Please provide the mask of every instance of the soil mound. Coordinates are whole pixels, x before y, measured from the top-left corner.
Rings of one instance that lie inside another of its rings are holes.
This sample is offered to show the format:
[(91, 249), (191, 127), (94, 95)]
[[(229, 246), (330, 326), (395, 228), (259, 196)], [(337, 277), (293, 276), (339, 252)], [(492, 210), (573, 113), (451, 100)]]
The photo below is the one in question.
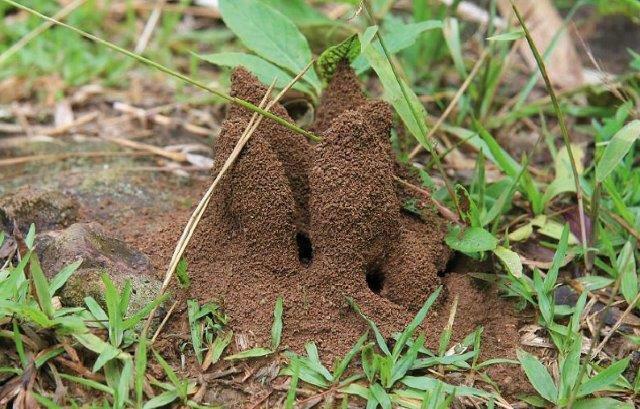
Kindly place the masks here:
[[(346, 64), (342, 64), (322, 97), (313, 129), (323, 137), (322, 142), (314, 145), (270, 120), (264, 119), (213, 197), (186, 255), (192, 280), (189, 297), (205, 301), (216, 300), (229, 315), (232, 329), (257, 345), (268, 344), (274, 303), (278, 296), (285, 297), (283, 344), (299, 352), (310, 339), (317, 343), (323, 359), (329, 361), (346, 352), (366, 329), (366, 323), (347, 306), (346, 298), (350, 296), (387, 336), (405, 327), (429, 295), (442, 283), (446, 289), (423, 326), (431, 343), (437, 343), (437, 337), (446, 322), (451, 294), (461, 294), (456, 336), (463, 337), (484, 321), (487, 308), (497, 311), (508, 321), (503, 301), (491, 302), (464, 276), (442, 278), (450, 253), (443, 241), (446, 225), (434, 212), (418, 217), (403, 211), (403, 202), (409, 196), (395, 183), (396, 166), (389, 140), (392, 118), (391, 108), (383, 102), (367, 100), (361, 90), (356, 76)], [(229, 111), (216, 145), (215, 173), (228, 156), (251, 117), (251, 111), (233, 106)], [(263, 98), (266, 88), (244, 69), (237, 69), (232, 78), (232, 95), (257, 103)], [(511, 319), (509, 330), (496, 324), (498, 336), (506, 334), (517, 343), (516, 324)], [(289, 119), (284, 108), (276, 104), (274, 113)]]

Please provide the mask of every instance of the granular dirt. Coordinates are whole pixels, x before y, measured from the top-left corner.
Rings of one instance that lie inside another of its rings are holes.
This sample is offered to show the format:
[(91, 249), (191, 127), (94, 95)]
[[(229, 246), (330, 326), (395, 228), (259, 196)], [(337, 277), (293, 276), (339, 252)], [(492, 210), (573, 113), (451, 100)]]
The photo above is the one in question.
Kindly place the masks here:
[[(485, 328), (483, 342), (483, 357), (513, 357), (518, 343), (517, 322), (511, 304), (498, 298), (493, 290), (479, 288), (468, 275), (452, 272), (443, 275), (451, 253), (443, 242), (446, 225), (433, 211), (418, 217), (402, 211), (402, 203), (410, 195), (395, 184), (396, 165), (390, 146), (389, 135), (392, 123), (392, 111), (386, 103), (366, 100), (353, 71), (342, 63), (322, 98), (313, 129), (323, 137), (322, 142), (312, 146), (304, 138), (265, 118), (233, 166), (220, 183), (186, 253), (192, 283), (184, 297), (220, 303), (230, 318), (229, 325), (236, 335), (250, 340), (251, 345), (268, 346), (275, 299), (280, 296), (284, 298), (284, 326), (282, 346), (300, 352), (308, 341), (316, 342), (323, 360), (329, 363), (349, 350), (367, 328), (366, 323), (347, 305), (346, 298), (351, 297), (368, 317), (375, 321), (386, 336), (403, 329), (430, 294), (441, 284), (444, 290), (420, 330), (426, 333), (429, 346), (435, 346), (446, 323), (453, 298), (459, 298), (453, 339), (461, 339), (482, 324)], [(214, 173), (218, 171), (248, 123), (252, 112), (235, 106), (230, 108), (217, 141)], [(267, 89), (244, 69), (237, 69), (232, 78), (232, 95), (258, 104)], [(521, 373), (496, 366), (495, 373), (498, 383), (509, 389)], [(272, 111), (290, 121), (285, 110), (278, 103)], [(186, 330), (183, 320), (171, 325), (174, 333)]]

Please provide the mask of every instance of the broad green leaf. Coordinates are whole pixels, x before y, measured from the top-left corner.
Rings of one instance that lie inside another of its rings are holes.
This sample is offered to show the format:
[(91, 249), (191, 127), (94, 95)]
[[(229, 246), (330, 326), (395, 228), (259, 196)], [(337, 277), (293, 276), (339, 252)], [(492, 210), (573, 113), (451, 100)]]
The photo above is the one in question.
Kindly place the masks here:
[(391, 399), (388, 394), (380, 384), (375, 383), (369, 387), (372, 394), (383, 409), (392, 409), (392, 404)]
[(47, 316), (49, 318), (53, 318), (54, 314), (54, 310), (48, 282), (43, 272), (38, 259), (38, 257), (35, 253), (31, 256), (30, 265), (30, 271), (33, 282), (40, 307)]
[[(576, 190), (571, 163), (567, 147), (563, 146), (559, 150), (554, 160), (555, 176), (554, 180), (547, 188), (543, 196), (543, 203), (547, 203), (556, 196), (562, 193), (575, 192)], [(583, 165), (585, 154), (584, 150), (578, 144), (572, 144), (571, 149), (579, 176), (583, 173), (584, 169)]]
[(482, 150), (485, 156), (492, 160), (498, 167), (510, 177), (515, 178), (521, 170), (521, 167), (516, 160), (511, 157), (500, 145), (488, 131), (484, 127), (478, 120), (473, 120), (474, 126), (482, 140), (484, 144), (479, 143), (480, 141), (474, 141), (473, 137), (468, 141), (477, 148)]
[(180, 287), (184, 288), (188, 288), (190, 285), (190, 279), (188, 271), (188, 265), (186, 260), (183, 256), (179, 261), (176, 267), (176, 276), (178, 280)]
[(445, 41), (449, 49), (455, 67), (462, 79), (467, 77), (467, 73), (464, 62), (462, 51), (459, 23), (457, 19), (452, 17), (444, 19), (443, 33)]
[(352, 383), (341, 389), (338, 391), (344, 393), (358, 396), (367, 401), (374, 396), (373, 395), (370, 389), (366, 387), (356, 383)]
[(324, 14), (308, 4), (303, 0), (261, 0), (261, 1), (282, 13), (298, 26), (302, 26), (333, 25), (337, 24), (336, 21), (330, 19)]
[(398, 381), (403, 378), (412, 367), (413, 364), (417, 357), (419, 350), (423, 347), (425, 340), (425, 335), (421, 334), (415, 342), (411, 346), (407, 352), (399, 358), (397, 362), (393, 365), (392, 374), (390, 380), (385, 387), (390, 388)]
[(16, 350), (20, 359), (21, 364), (23, 369), (27, 368), (29, 364), (29, 361), (25, 353), (24, 346), (18, 323), (16, 320), (13, 320), (12, 325), (13, 329), (12, 336)]
[(606, 287), (612, 284), (614, 281), (613, 279), (601, 276), (589, 275), (591, 276), (586, 276), (577, 278), (576, 280), (581, 283), (584, 287), (586, 291), (595, 291)]
[(327, 48), (318, 58), (316, 62), (316, 67), (319, 74), (325, 81), (329, 81), (333, 76), (338, 65), (341, 61), (346, 59), (349, 63), (353, 62), (360, 53), (361, 49), (360, 41), (356, 33), (339, 44)]
[(516, 30), (507, 32), (491, 36), (487, 38), (487, 40), (492, 41), (510, 41), (517, 40), (523, 38), (524, 38), (524, 32), (521, 28)]
[(129, 355), (114, 347), (110, 344), (105, 342), (94, 334), (90, 333), (86, 333), (84, 334), (73, 334), (73, 337), (80, 342), (83, 346), (99, 355), (99, 357), (94, 364), (93, 368), (93, 372), (97, 371), (108, 361), (116, 357), (120, 357), (126, 359)]
[[(540, 219), (544, 221), (539, 226), (538, 233), (543, 235), (557, 240), (561, 239), (563, 228), (562, 224), (554, 220), (545, 217)], [(569, 233), (568, 244), (572, 245), (576, 245), (580, 243), (579, 241), (573, 233)]]
[(367, 27), (365, 32), (359, 36), (362, 49), (362, 53), (367, 59), (378, 76), (383, 86), (385, 93), (385, 97), (392, 105), (404, 123), (408, 130), (425, 149), (430, 150), (430, 144), (426, 140), (426, 112), (423, 105), (410, 87), (401, 79), (397, 79), (393, 71), (391, 64), (383, 53), (374, 44), (380, 45), (379, 39), (374, 39), (377, 32), (377, 26)]
[(106, 313), (94, 298), (90, 296), (84, 298), (85, 303), (90, 312), (97, 321), (99, 323), (106, 328), (108, 324), (108, 317)]
[(75, 262), (64, 267), (59, 273), (54, 276), (49, 284), (49, 294), (53, 297), (58, 289), (60, 289), (67, 281), (74, 272), (81, 266), (82, 260), (80, 259)]
[[(400, 382), (408, 387), (424, 391), (431, 391), (435, 389), (440, 381), (434, 378), (427, 376), (405, 376)], [(453, 393), (457, 396), (474, 396), (486, 398), (491, 398), (492, 394), (486, 391), (471, 387), (460, 385), (452, 385), (444, 383), (443, 388), (444, 392), (451, 394)]]
[(523, 241), (529, 238), (533, 233), (533, 227), (531, 223), (528, 223), (524, 225), (509, 233), (508, 237), (510, 241), (518, 242), (519, 241)]
[(152, 409), (166, 406), (174, 401), (179, 398), (178, 393), (175, 389), (173, 390), (169, 390), (164, 392), (159, 395), (155, 396), (144, 404), (143, 409)]
[(634, 143), (640, 136), (640, 120), (636, 119), (626, 125), (615, 134), (609, 142), (605, 150), (596, 167), (596, 180), (601, 183), (615, 168), (629, 151)]
[(118, 408), (124, 408), (129, 396), (131, 378), (133, 373), (133, 363), (131, 359), (124, 360), (122, 371), (120, 373), (120, 378), (117, 385), (116, 394), (116, 402)]
[[(246, 47), (265, 59), (285, 69), (291, 74), (295, 75), (301, 72), (313, 58), (306, 39), (291, 20), (276, 9), (258, 0), (220, 0), (219, 7), (224, 22), (240, 39)], [(318, 94), (321, 90), (322, 85), (314, 70), (309, 70), (302, 78), (313, 87)]]
[(453, 249), (459, 251), (466, 253), (473, 253), (494, 250), (499, 242), (491, 233), (484, 229), (479, 227), (472, 227), (462, 231), (459, 226), (454, 226), (448, 233), (445, 239), (446, 244)]
[(220, 358), (225, 349), (230, 343), (234, 334), (231, 330), (226, 332), (219, 332), (211, 345), (207, 355), (205, 358), (205, 363), (210, 364), (214, 364), (219, 361)]
[(39, 404), (48, 409), (61, 409), (62, 407), (60, 406), (52, 400), (37, 393), (32, 391), (31, 393), (32, 395)]
[[(316, 372), (307, 365), (308, 362), (302, 358), (293, 355), (292, 360), (298, 359), (300, 364), (299, 369), (299, 378), (306, 383), (313, 385), (320, 388), (326, 388), (330, 385), (324, 377), (320, 374)], [(294, 375), (292, 366), (290, 366), (281, 371), (281, 375), (293, 376)]]
[[(415, 23), (405, 24), (392, 24), (384, 34), (385, 43), (390, 53), (394, 54), (407, 48), (413, 45), (422, 33), (426, 31), (442, 28), (442, 22), (438, 20), (428, 20)], [(354, 60), (351, 67), (358, 73), (362, 73), (368, 69), (370, 65), (365, 56), (361, 55)], [(378, 44), (374, 44), (379, 53), (383, 53), (382, 47)]]
[(612, 398), (596, 398), (592, 399), (582, 399), (575, 402), (572, 409), (633, 409), (633, 405), (629, 403), (616, 400)]
[(624, 371), (627, 367), (631, 357), (626, 358), (612, 364), (592, 378), (583, 383), (580, 387), (578, 393), (579, 396), (586, 396), (596, 392), (606, 390), (614, 385), (618, 378)]
[(35, 360), (34, 358), (34, 362), (36, 366), (36, 368), (39, 368), (50, 360), (64, 353), (66, 353), (65, 352), (64, 348), (60, 347), (59, 348), (55, 348), (49, 349), (44, 353), (39, 354)]
[(309, 368), (310, 369), (321, 375), (329, 382), (333, 382), (333, 376), (322, 363), (319, 358), (318, 352), (315, 343), (311, 342), (305, 344), (305, 351), (306, 349), (308, 359), (306, 363)]
[(170, 294), (166, 293), (160, 296), (149, 303), (145, 304), (146, 305), (130, 317), (124, 320), (122, 324), (123, 329), (126, 330), (134, 328), (140, 321), (148, 316), (153, 309), (167, 300), (170, 296)]
[(123, 313), (120, 309), (120, 295), (117, 289), (108, 274), (103, 273), (101, 277), (105, 287), (105, 292), (104, 296), (107, 309), (108, 323), (109, 338), (112, 344), (117, 347), (121, 344), (123, 339), (122, 316)]
[(581, 335), (572, 337), (571, 345), (566, 356), (561, 358), (559, 391), (558, 402), (566, 402), (575, 383), (580, 369), (580, 356), (582, 344), (582, 339)]
[(545, 366), (533, 355), (519, 349), (517, 352), (518, 359), (529, 380), (538, 393), (545, 399), (553, 403), (556, 402), (558, 395), (558, 390)]
[(630, 240), (625, 243), (617, 258), (616, 265), (616, 270), (621, 277), (620, 288), (625, 299), (629, 304), (633, 302), (638, 294), (638, 274), (636, 269), (636, 265), (634, 252), (635, 246), (633, 242)]
[(507, 248), (501, 246), (497, 246), (493, 251), (499, 259), (508, 272), (515, 277), (521, 277), (523, 272), (523, 266), (520, 258), (518, 254), (511, 250)]
[[(202, 55), (194, 54), (199, 58), (215, 65), (231, 67), (235, 68), (239, 66), (243, 67), (252, 73), (264, 84), (269, 85), (275, 80), (275, 87), (282, 89), (293, 79), (294, 76), (284, 71), (277, 66), (255, 55), (238, 52), (223, 52), (221, 53)], [(299, 81), (294, 84), (293, 88), (308, 94), (313, 94), (310, 87)]]
[(269, 355), (273, 353), (273, 351), (269, 349), (261, 347), (257, 347), (251, 349), (240, 352), (224, 358), (226, 360), (235, 360), (246, 359), (250, 358), (263, 357)]
[[(176, 388), (176, 390), (180, 396), (180, 387), (182, 383), (175, 372), (162, 356), (154, 350), (153, 351), (154, 355), (156, 359), (171, 382)], [(181, 397), (186, 397), (185, 395)]]
[(282, 335), (283, 323), (282, 317), (283, 313), (283, 297), (278, 297), (276, 301), (273, 314), (274, 318), (271, 331), (271, 350), (276, 351), (280, 344)]

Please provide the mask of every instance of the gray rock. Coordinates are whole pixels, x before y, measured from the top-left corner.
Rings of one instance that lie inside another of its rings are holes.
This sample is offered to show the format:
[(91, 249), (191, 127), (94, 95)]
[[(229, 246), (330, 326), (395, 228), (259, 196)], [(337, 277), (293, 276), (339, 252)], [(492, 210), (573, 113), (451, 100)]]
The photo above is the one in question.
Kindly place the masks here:
[(15, 191), (7, 194), (0, 199), (0, 228), (11, 234), (14, 220), (21, 232), (26, 233), (31, 223), (35, 223), (37, 232), (66, 227), (78, 220), (79, 204), (72, 198), (58, 191), (52, 191), (32, 188), (28, 186), (23, 186)]
[(88, 296), (93, 297), (103, 308), (107, 308), (104, 297), (105, 291), (105, 287), (101, 277), (104, 273), (108, 274), (118, 290), (121, 291), (126, 281), (130, 280), (132, 287), (132, 293), (127, 313), (132, 314), (153, 301), (159, 293), (161, 288), (161, 283), (157, 280), (146, 275), (135, 273), (124, 273), (116, 271), (111, 271), (101, 268), (81, 268), (74, 273), (69, 279), (66, 284), (61, 290), (59, 294), (61, 301), (64, 306), (84, 306), (84, 298)]
[(51, 278), (63, 267), (79, 259), (83, 260), (81, 266), (70, 278), (58, 294), (64, 306), (84, 306), (84, 297), (91, 296), (104, 307), (104, 284), (101, 277), (106, 272), (120, 291), (127, 280), (131, 281), (133, 291), (129, 307), (129, 313), (136, 311), (155, 299), (161, 288), (161, 282), (154, 277), (150, 262), (147, 256), (124, 242), (108, 235), (98, 223), (76, 223), (64, 230), (48, 232), (39, 237), (36, 246), (45, 275)]
[(151, 265), (147, 256), (124, 242), (108, 235), (98, 223), (76, 223), (64, 230), (47, 232), (38, 239), (36, 250), (40, 256), (41, 264), (46, 275), (51, 277), (63, 267), (81, 258), (83, 262), (81, 268), (99, 268), (126, 273), (151, 274)]

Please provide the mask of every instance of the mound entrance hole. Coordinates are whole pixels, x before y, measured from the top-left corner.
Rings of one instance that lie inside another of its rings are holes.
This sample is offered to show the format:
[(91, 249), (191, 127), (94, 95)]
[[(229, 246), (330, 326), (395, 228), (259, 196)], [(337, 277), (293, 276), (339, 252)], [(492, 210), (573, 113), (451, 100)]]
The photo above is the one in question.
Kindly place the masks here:
[(365, 276), (367, 285), (372, 292), (376, 294), (380, 294), (384, 286), (384, 278), (385, 280), (384, 274), (376, 264), (367, 268)]
[(298, 232), (296, 235), (296, 240), (298, 251), (298, 256), (299, 260), (302, 264), (306, 265), (310, 264), (313, 258), (313, 249), (311, 241), (307, 234), (303, 232)]

